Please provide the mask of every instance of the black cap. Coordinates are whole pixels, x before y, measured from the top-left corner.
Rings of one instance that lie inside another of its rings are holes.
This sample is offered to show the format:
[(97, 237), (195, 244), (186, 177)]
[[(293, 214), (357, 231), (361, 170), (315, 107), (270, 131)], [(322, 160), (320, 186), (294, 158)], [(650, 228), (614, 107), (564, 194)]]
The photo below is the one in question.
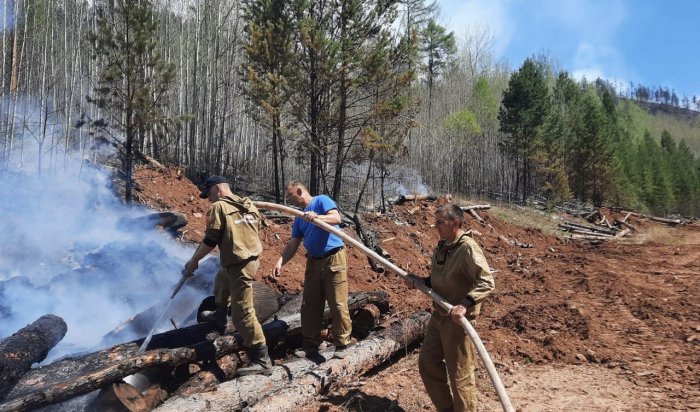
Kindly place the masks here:
[(200, 194), (200, 198), (207, 198), (209, 193), (210, 188), (215, 185), (223, 183), (229, 183), (225, 177), (217, 175), (213, 175), (206, 179), (203, 190)]

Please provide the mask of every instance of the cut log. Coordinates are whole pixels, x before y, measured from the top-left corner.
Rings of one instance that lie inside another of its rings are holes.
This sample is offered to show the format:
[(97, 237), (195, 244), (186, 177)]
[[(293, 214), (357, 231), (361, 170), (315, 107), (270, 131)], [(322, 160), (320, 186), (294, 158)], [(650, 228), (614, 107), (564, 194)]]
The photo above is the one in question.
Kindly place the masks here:
[[(85, 374), (73, 379), (67, 380), (56, 379), (52, 376), (45, 376), (43, 381), (34, 383), (34, 387), (39, 386), (38, 390), (23, 391), (0, 404), (0, 412), (21, 411), (34, 409), (40, 406), (56, 403), (90, 392), (100, 387), (109, 385), (118, 381), (127, 376), (145, 368), (161, 365), (177, 365), (196, 358), (196, 350), (185, 348), (165, 349), (150, 351), (142, 355), (131, 356), (119, 362), (113, 363), (110, 367), (91, 370)], [(84, 365), (89, 369), (91, 365)], [(139, 348), (135, 347), (134, 352)]]
[(623, 223), (625, 223), (628, 218), (632, 215), (632, 212), (627, 212), (627, 214), (620, 220), (619, 221)]
[(352, 316), (352, 331), (354, 335), (358, 337), (358, 339), (365, 339), (376, 326), (381, 315), (380, 309), (376, 306), (372, 304), (367, 304), (353, 313)]
[(410, 194), (406, 195), (399, 195), (397, 199), (392, 203), (396, 205), (400, 205), (409, 201), (433, 201), (437, 200), (437, 196), (433, 195), (419, 195)]
[(466, 212), (472, 210), (486, 210), (491, 208), (491, 204), (485, 204), (481, 205), (473, 205), (463, 206), (459, 206), (462, 210)]
[[(185, 362), (199, 362), (212, 364), (216, 359), (243, 349), (236, 335), (219, 336), (213, 341), (207, 339), (207, 335), (213, 332), (211, 324), (202, 323), (188, 327), (154, 335), (149, 348), (178, 348), (171, 351), (163, 350), (157, 351), (151, 350), (140, 356), (135, 356), (143, 339), (115, 346), (96, 353), (64, 359), (41, 368), (32, 369), (23, 376), (7, 396), (9, 409), (2, 409), (5, 404), (0, 404), (0, 411), (17, 409), (24, 410), (69, 399), (118, 382), (125, 377), (147, 369), (159, 366), (173, 367)], [(284, 319), (277, 319), (262, 326), (268, 342), (277, 342), (290, 331), (294, 333), (300, 333), (300, 316), (296, 313)], [(388, 307), (388, 296), (383, 292), (361, 292), (351, 294), (348, 301), (350, 310), (356, 310), (368, 304), (373, 304), (379, 307)], [(325, 316), (330, 320), (330, 311), (326, 308)]]
[(635, 226), (625, 221), (622, 221), (618, 220), (618, 224), (619, 223), (623, 226), (624, 226), (633, 231), (637, 232), (638, 230)]
[(667, 224), (673, 226), (679, 225), (684, 222), (680, 219), (671, 219), (663, 218), (652, 216), (649, 217), (650, 220), (658, 222)]
[(26, 372), (30, 369), (32, 364), (40, 362), (45, 359), (47, 354), (56, 344), (62, 340), (67, 331), (67, 326), (63, 319), (51, 314), (42, 316), (31, 324), (26, 326), (0, 342), (0, 401), (4, 398)]
[(472, 208), (468, 209), (468, 211), (472, 216), (480, 222), (483, 222), (483, 218)]
[[(186, 397), (172, 397), (154, 411), (186, 411), (190, 412), (205, 411), (225, 411), (240, 410), (249, 405), (253, 405), (251, 410), (271, 411), (296, 410), (313, 399), (322, 388), (362, 374), (385, 361), (394, 353), (420, 339), (423, 335), (430, 315), (421, 311), (406, 319), (397, 322), (389, 326), (385, 330), (371, 334), (369, 338), (356, 344), (345, 359), (330, 359), (319, 366), (307, 359), (299, 359), (274, 368), (271, 376), (253, 375), (220, 384), (215, 392), (201, 393)], [(256, 404), (259, 400), (279, 389), (280, 391)], [(321, 352), (327, 357), (332, 356), (332, 352)]]
[(617, 231), (605, 228), (593, 226), (584, 225), (573, 222), (565, 222), (558, 225), (558, 226), (563, 229), (571, 231), (577, 230), (582, 230), (598, 234), (602, 234), (611, 236), (615, 235)]
[(625, 236), (626, 234), (630, 232), (630, 229), (625, 229), (621, 231), (616, 235), (614, 236), (617, 238), (621, 238)]

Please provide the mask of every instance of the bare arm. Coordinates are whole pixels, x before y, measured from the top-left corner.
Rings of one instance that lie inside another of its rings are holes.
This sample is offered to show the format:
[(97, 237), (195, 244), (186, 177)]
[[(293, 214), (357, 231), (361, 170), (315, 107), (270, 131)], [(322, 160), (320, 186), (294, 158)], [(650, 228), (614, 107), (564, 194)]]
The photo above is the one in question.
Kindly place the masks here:
[(298, 248), (302, 241), (302, 238), (292, 237), (287, 244), (283, 250), (281, 255), (276, 264), (273, 270), (273, 276), (279, 276), (281, 273), (281, 267), (289, 261), (295, 254)]
[(205, 243), (201, 243), (189, 261), (185, 265), (185, 271), (182, 273), (186, 276), (189, 275), (193, 275), (195, 270), (198, 268), (198, 262), (203, 258), (209, 254), (214, 248), (214, 247), (206, 245)]
[(338, 210), (336, 209), (330, 209), (327, 213), (323, 215), (319, 215), (314, 212), (309, 211), (304, 213), (304, 218), (308, 221), (312, 221), (316, 219), (321, 221), (330, 225), (337, 225), (341, 223), (342, 219)]

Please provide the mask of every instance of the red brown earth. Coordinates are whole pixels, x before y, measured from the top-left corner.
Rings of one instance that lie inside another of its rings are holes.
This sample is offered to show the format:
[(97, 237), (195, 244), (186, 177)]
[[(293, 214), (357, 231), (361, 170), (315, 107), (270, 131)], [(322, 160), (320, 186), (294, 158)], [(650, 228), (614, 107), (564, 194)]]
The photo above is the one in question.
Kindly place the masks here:
[[(497, 207), (480, 213), (485, 222), (480, 222), (468, 215), (465, 229), (472, 229), (494, 272), (497, 290), (487, 299), (475, 326), (496, 364), (518, 410), (607, 410), (700, 409), (700, 223), (671, 228), (635, 216), (627, 219), (641, 231), (630, 239), (613, 240), (597, 245), (560, 238), (548, 227), (534, 228), (533, 220), (547, 221), (550, 227), (556, 226), (557, 218), (574, 219), (569, 216), (545, 216), (507, 207)], [(433, 410), (417, 372), (417, 348), (407, 348), (407, 355), (343, 387), (334, 388), (320, 401), (304, 410), (335, 411)], [(383, 246), (401, 268), (426, 276), (429, 272), (430, 254), (438, 239), (432, 224), (436, 202), (409, 202), (383, 214), (368, 213), (364, 217), (369, 227), (378, 233)], [(182, 238), (196, 242), (202, 238), (208, 201), (197, 198), (198, 189), (173, 168), (163, 172), (145, 168), (135, 172), (140, 201), (155, 209), (183, 212), (189, 219)], [(373, 273), (360, 250), (348, 249), (350, 291), (385, 290), (389, 295), (394, 318), (430, 307), (429, 299), (416, 290), (408, 290), (395, 275)], [(268, 275), (290, 235), (291, 224), (270, 222), (261, 235), (265, 248), (259, 274), (262, 280), (284, 293), (302, 290), (304, 260), (302, 252), (284, 267), (282, 277), (274, 279)], [(481, 410), (500, 410), (483, 367), (478, 370)], [(523, 249), (499, 240), (499, 236), (534, 245)], [(610, 222), (625, 215), (605, 210)], [(357, 236), (351, 228), (344, 229), (350, 236)]]

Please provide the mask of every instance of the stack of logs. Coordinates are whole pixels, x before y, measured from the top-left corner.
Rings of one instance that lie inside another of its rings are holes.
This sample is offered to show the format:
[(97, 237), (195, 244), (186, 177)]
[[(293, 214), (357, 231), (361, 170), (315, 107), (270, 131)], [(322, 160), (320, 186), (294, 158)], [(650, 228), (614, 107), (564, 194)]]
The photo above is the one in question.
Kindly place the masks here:
[[(389, 311), (387, 295), (383, 292), (359, 292), (350, 295), (349, 304), (353, 322), (354, 335), (360, 340), (348, 357), (327, 362), (320, 367), (307, 360), (295, 360), (276, 367), (272, 376), (252, 378), (265, 383), (244, 391), (239, 389), (251, 383), (251, 377), (241, 380), (234, 379), (238, 365), (242, 363), (240, 339), (235, 335), (218, 335), (207, 322), (154, 335), (147, 353), (137, 354), (142, 339), (114, 346), (98, 352), (69, 357), (39, 368), (30, 369), (31, 365), (44, 359), (49, 350), (64, 337), (67, 327), (59, 317), (47, 315), (0, 343), (0, 411), (30, 410), (64, 401), (63, 407), (72, 410), (107, 409), (105, 403), (118, 400), (131, 410), (148, 411), (170, 397), (163, 410), (181, 410), (178, 402), (189, 399), (202, 399), (203, 405), (218, 402), (230, 406), (232, 401), (222, 383), (238, 394), (240, 405), (252, 405), (254, 399), (268, 405), (298, 405), (312, 401), (315, 394), (331, 382), (340, 382), (382, 363), (397, 350), (420, 339), (427, 324), (428, 315), (421, 311), (404, 320), (385, 325), (378, 329), (381, 314)], [(279, 358), (281, 348), (289, 349), (298, 344), (301, 326), (299, 312), (301, 299), (293, 299), (279, 310), (273, 320), (262, 326), (270, 348), (279, 348), (272, 358)], [(147, 385), (138, 389), (123, 381), (130, 376), (146, 381)], [(77, 397), (97, 390), (99, 394), (88, 401)], [(330, 322), (330, 313), (326, 307), (325, 319)], [(332, 348), (326, 357), (332, 357)], [(218, 392), (204, 395), (214, 389)]]

